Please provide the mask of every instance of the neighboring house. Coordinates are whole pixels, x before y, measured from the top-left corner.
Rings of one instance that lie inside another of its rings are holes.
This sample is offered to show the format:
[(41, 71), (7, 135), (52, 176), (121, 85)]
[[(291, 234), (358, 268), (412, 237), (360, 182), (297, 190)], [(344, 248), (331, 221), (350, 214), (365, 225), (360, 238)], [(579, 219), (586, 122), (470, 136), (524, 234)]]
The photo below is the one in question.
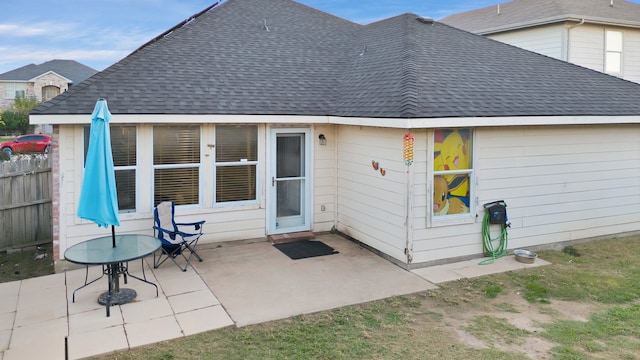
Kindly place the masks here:
[(0, 109), (9, 109), (13, 103), (14, 99), (19, 96), (34, 97), (40, 102), (47, 101), (60, 94), (68, 90), (72, 85), (76, 85), (98, 72), (96, 70), (72, 60), (53, 60), (37, 65), (31, 64), (0, 74), (0, 90), (2, 90), (2, 95), (0, 98)]
[(440, 22), (516, 46), (612, 75), (636, 82), (640, 82), (640, 4), (622, 0), (514, 0), (492, 6), (456, 14), (443, 18)]
[[(54, 124), (53, 160), (54, 255), (57, 262), (69, 246), (110, 232), (76, 216), (91, 113), (98, 98), (105, 98), (113, 115), (111, 126), (121, 220), (116, 232), (152, 234), (154, 206), (164, 200), (175, 200), (177, 220), (206, 220), (202, 245), (245, 239), (264, 239), (267, 235), (309, 230), (320, 233), (335, 230), (366, 244), (407, 269), (481, 255), (483, 204), (502, 199), (508, 204), (509, 248), (527, 248), (640, 231), (640, 85), (475, 35), (413, 14), (405, 14), (362, 26), (289, 0), (230, 0), (200, 13), (163, 34), (119, 62), (32, 111), (30, 122)], [(440, 191), (443, 176), (454, 206), (439, 206), (443, 193), (434, 194), (435, 185)]]

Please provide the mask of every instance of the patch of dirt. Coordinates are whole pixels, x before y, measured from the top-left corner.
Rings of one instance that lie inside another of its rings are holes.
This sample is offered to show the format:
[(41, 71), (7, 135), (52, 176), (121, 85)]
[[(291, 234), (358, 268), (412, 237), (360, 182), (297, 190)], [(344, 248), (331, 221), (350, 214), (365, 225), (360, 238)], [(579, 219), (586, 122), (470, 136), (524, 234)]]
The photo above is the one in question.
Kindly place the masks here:
[[(448, 331), (461, 343), (474, 348), (481, 349), (494, 348), (500, 350), (519, 353), (531, 359), (549, 359), (551, 350), (555, 345), (537, 334), (544, 331), (544, 325), (560, 320), (568, 320), (587, 321), (591, 314), (598, 310), (593, 304), (552, 300), (550, 304), (534, 303), (529, 303), (518, 293), (501, 294), (492, 299), (473, 294), (459, 295), (458, 301), (452, 298), (442, 299), (425, 298), (422, 305), (431, 311), (442, 314), (442, 318), (439, 323), (443, 331)], [(492, 334), (492, 329), (488, 328), (485, 335), (490, 338), (495, 335), (495, 341), (488, 341), (480, 339), (466, 330), (477, 317), (488, 316), (498, 319), (504, 319), (513, 327), (527, 332), (512, 341), (501, 339), (502, 334)], [(431, 323), (426, 326), (435, 326)]]
[(562, 314), (564, 319), (587, 322), (589, 318), (597, 309), (595, 305), (586, 303), (572, 302), (562, 301), (558, 300), (554, 300), (550, 305), (553, 309)]

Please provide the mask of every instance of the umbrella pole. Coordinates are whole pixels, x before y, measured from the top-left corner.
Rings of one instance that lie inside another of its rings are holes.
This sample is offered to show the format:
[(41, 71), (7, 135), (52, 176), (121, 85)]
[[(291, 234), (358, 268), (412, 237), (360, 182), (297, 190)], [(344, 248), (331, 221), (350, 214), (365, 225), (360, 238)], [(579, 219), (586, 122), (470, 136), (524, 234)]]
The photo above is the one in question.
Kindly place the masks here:
[(115, 228), (114, 225), (111, 225), (112, 237), (112, 247), (115, 248), (116, 246), (115, 232)]

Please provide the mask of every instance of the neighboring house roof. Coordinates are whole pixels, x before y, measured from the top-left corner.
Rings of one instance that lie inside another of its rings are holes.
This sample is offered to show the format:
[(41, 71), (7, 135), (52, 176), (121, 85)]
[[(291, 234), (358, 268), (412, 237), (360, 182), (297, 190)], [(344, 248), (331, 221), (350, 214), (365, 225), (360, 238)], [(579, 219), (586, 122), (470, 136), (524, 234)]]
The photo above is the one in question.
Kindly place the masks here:
[(367, 25), (359, 25), (289, 0), (229, 0), (171, 30), (137, 50), (124, 59), (63, 94), (33, 110), (34, 115), (89, 114), (98, 98), (107, 98), (112, 114), (197, 114), (330, 115), (347, 117), (392, 118), (481, 117), (579, 115), (640, 115), (640, 85), (498, 42), (411, 14), (405, 14)]
[(640, 4), (633, 3), (623, 0), (514, 0), (500, 4), (451, 15), (440, 20), (444, 23), (464, 30), (483, 35), (505, 31), (567, 21), (580, 21), (584, 19), (587, 23), (592, 23), (640, 28)]
[(48, 72), (53, 72), (70, 80), (75, 84), (73, 85), (80, 83), (98, 72), (97, 70), (72, 60), (51, 60), (38, 65), (30, 64), (13, 70), (0, 74), (0, 81), (29, 81)]

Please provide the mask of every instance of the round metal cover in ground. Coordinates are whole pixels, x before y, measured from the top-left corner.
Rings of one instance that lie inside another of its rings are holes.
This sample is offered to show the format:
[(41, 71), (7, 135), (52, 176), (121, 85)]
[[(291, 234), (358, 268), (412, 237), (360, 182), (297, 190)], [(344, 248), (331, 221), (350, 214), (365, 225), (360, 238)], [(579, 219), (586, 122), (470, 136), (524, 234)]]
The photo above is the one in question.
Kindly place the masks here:
[(537, 258), (537, 254), (534, 252), (527, 250), (521, 249), (517, 249), (519, 250), (514, 250), (515, 259), (520, 262), (523, 263), (530, 264), (534, 263), (535, 259)]
[[(131, 302), (136, 298), (137, 294), (135, 290), (126, 288), (122, 289), (122, 287), (118, 292), (114, 292), (111, 297), (110, 305), (120, 305), (125, 304)], [(100, 294), (98, 298), (98, 303), (101, 305), (106, 305), (107, 295), (108, 297), (108, 292), (103, 292), (105, 293)]]

